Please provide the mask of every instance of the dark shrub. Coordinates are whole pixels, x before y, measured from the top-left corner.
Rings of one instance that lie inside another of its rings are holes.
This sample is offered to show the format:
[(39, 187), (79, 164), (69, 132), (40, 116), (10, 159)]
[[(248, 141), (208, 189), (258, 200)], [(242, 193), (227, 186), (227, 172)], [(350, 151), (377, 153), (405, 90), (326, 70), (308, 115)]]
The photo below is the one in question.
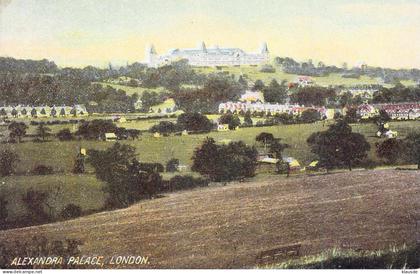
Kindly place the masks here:
[(53, 168), (50, 166), (40, 165), (38, 165), (34, 167), (32, 171), (32, 174), (37, 175), (45, 175), (52, 174), (53, 172)]
[(164, 172), (164, 166), (162, 164), (158, 163), (139, 163), (139, 166), (140, 170), (148, 172)]
[(405, 154), (404, 145), (402, 141), (394, 138), (392, 138), (384, 141), (380, 143), (376, 143), (376, 153), (379, 158), (383, 158), (387, 164), (392, 164), (396, 163), (398, 159), (402, 158), (403, 154)]
[(203, 144), (195, 149), (192, 159), (193, 161), (192, 170), (206, 176), (213, 181), (227, 181), (240, 178), (254, 176), (257, 164), (258, 151), (253, 147), (248, 146), (241, 141), (237, 142), (232, 142), (227, 145), (219, 145), (211, 138), (207, 138), (203, 143)]
[(321, 119), (321, 115), (320, 114), (317, 110), (313, 109), (308, 109), (304, 111), (303, 111), (301, 115), (299, 120), (303, 123), (313, 123), (320, 120)]
[(179, 159), (175, 159), (173, 158), (169, 160), (166, 164), (166, 172), (176, 172), (178, 169), (179, 163)]
[(60, 141), (68, 141), (73, 139), (73, 135), (72, 134), (68, 128), (66, 128), (61, 130), (57, 133), (57, 137), (58, 137)]
[(206, 116), (199, 113), (184, 113), (177, 117), (177, 125), (179, 126), (180, 130), (195, 131), (202, 131), (209, 132), (214, 126), (213, 124)]
[(11, 150), (7, 149), (0, 151), (0, 177), (7, 176), (8, 176), (14, 173), (16, 166), (19, 161), (19, 157), (16, 153)]
[(181, 190), (185, 189), (189, 189), (197, 187), (207, 187), (209, 183), (209, 181), (203, 178), (199, 177), (198, 178), (191, 176), (182, 176), (178, 175), (176, 176), (175, 176), (169, 180), (169, 186), (171, 191)]
[(72, 203), (68, 204), (67, 204), (65, 208), (61, 211), (61, 217), (65, 219), (68, 219), (80, 217), (82, 213), (82, 211), (81, 207)]
[(34, 224), (38, 223), (42, 223), (50, 220), (49, 214), (45, 211), (46, 203), (48, 199), (49, 193), (45, 192), (38, 191), (31, 188), (22, 196), (22, 201), (25, 207), (28, 212), (28, 221)]
[(161, 121), (160, 123), (152, 126), (149, 130), (149, 131), (153, 133), (157, 132), (162, 133), (169, 133), (177, 131), (177, 125), (169, 121)]
[(260, 72), (270, 73), (274, 73), (276, 71), (274, 67), (272, 65), (267, 64), (263, 65), (260, 69)]

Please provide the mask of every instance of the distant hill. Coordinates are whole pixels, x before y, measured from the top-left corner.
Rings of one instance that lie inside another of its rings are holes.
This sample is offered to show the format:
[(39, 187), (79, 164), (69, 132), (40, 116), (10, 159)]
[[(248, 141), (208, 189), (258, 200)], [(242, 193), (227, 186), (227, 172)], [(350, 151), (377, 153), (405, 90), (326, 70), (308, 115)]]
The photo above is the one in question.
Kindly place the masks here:
[(21, 60), (8, 57), (0, 57), (0, 72), (28, 73), (41, 73), (39, 74), (48, 73), (54, 73), (58, 71), (57, 65), (53, 62), (45, 59), (41, 60)]

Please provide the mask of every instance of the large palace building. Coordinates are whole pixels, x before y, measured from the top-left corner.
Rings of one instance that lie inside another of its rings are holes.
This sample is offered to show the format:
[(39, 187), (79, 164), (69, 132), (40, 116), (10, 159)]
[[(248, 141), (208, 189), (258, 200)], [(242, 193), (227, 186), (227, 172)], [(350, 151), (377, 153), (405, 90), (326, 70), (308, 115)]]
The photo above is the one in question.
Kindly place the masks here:
[(228, 66), (251, 65), (258, 65), (267, 62), (269, 59), (269, 51), (265, 42), (258, 53), (248, 53), (238, 48), (220, 48), (216, 46), (212, 48), (207, 48), (203, 41), (198, 48), (192, 49), (176, 49), (170, 50), (166, 55), (158, 55), (153, 45), (148, 48), (146, 52), (146, 61), (149, 67), (156, 67), (171, 63), (171, 62), (183, 59), (188, 60), (189, 64), (193, 66), (208, 66), (212, 67), (217, 66)]

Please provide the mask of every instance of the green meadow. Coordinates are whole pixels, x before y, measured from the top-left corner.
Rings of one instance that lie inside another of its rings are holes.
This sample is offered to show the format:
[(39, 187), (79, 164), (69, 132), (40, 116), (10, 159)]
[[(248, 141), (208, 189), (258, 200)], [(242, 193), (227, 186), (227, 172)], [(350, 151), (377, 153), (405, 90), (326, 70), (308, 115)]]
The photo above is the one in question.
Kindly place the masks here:
[(103, 207), (107, 195), (102, 190), (104, 183), (96, 179), (95, 175), (91, 174), (80, 175), (68, 174), (53, 174), (55, 175), (33, 176), (13, 176), (0, 178), (0, 190), (2, 194), (7, 199), (8, 203), (7, 207), (9, 216), (9, 220), (16, 219), (23, 217), (26, 213), (26, 209), (22, 199), (22, 195), (31, 188), (35, 190), (44, 192), (49, 194), (47, 201), (49, 206), (47, 210), (50, 215), (54, 217), (58, 217), (63, 208), (68, 204), (72, 203), (80, 206), (83, 212), (87, 212), (97, 210)]
[[(80, 175), (71, 174), (75, 158), (80, 148), (101, 150), (111, 146), (115, 142), (95, 141), (69, 141), (61, 142), (53, 138), (46, 142), (36, 143), (27, 139), (22, 144), (0, 144), (0, 149), (9, 148), (19, 154), (20, 160), (17, 166), (17, 175), (6, 177), (0, 179), (0, 191), (7, 196), (9, 214), (10, 218), (14, 219), (24, 216), (26, 212), (21, 196), (30, 188), (49, 193), (48, 202), (51, 216), (58, 216), (63, 208), (70, 202), (80, 206), (84, 213), (90, 212), (102, 209), (107, 196), (103, 189), (104, 183), (95, 179), (94, 170), (86, 164), (86, 174)], [(206, 137), (210, 137), (221, 143), (232, 141), (243, 141), (251, 145), (256, 145), (262, 153), (265, 149), (255, 142), (255, 136), (262, 132), (269, 132), (291, 146), (283, 152), (285, 156), (291, 156), (297, 159), (303, 166), (308, 164), (315, 158), (305, 141), (312, 132), (327, 130), (328, 123), (319, 122), (312, 124), (284, 125), (265, 127), (241, 128), (234, 131), (212, 132), (205, 134), (178, 136), (172, 136), (155, 138), (151, 133), (146, 132), (137, 140), (128, 140), (120, 142), (135, 146), (138, 159), (144, 162), (158, 162), (164, 165), (171, 158), (178, 158), (181, 164), (191, 167), (194, 149), (200, 145)], [(364, 134), (372, 147), (368, 157), (374, 160), (378, 160), (375, 154), (375, 143), (382, 140), (375, 137), (376, 128), (375, 124), (352, 124), (353, 131)], [(413, 121), (403, 122), (390, 122), (391, 129), (399, 132), (399, 137), (404, 137), (409, 132), (420, 128), (420, 121)], [(41, 164), (51, 166), (56, 173), (52, 175), (36, 176), (29, 174), (35, 166)], [(135, 128), (142, 129), (158, 122), (157, 120), (128, 122), (121, 125), (127, 128)], [(194, 175), (189, 169), (185, 172), (175, 173), (181, 175)], [(162, 173), (164, 179), (168, 179), (176, 174)], [(53, 131), (65, 125), (53, 125)], [(31, 125), (29, 131), (33, 132), (35, 127)]]
[[(182, 164), (190, 166), (194, 149), (201, 144), (206, 137), (214, 138), (217, 142), (236, 141), (243, 141), (248, 144), (255, 145), (255, 136), (262, 132), (268, 132), (279, 138), (285, 143), (289, 144), (289, 148), (285, 150), (284, 154), (295, 158), (302, 164), (308, 164), (316, 157), (311, 153), (306, 141), (311, 133), (328, 129), (328, 123), (318, 122), (313, 124), (282, 125), (266, 127), (241, 128), (233, 131), (211, 132), (207, 134), (192, 134), (184, 136), (153, 137), (151, 133), (146, 132), (137, 140), (126, 140), (121, 142), (135, 147), (140, 160), (146, 162), (158, 162), (164, 164), (171, 158), (178, 158)], [(112, 142), (84, 140), (61, 142), (54, 139), (47, 142), (36, 143), (29, 141), (19, 144), (0, 144), (2, 148), (8, 147), (20, 155), (20, 162), (17, 167), (17, 173), (26, 173), (38, 164), (51, 165), (56, 171), (68, 173), (72, 170), (74, 158), (78, 152), (79, 148), (94, 149), (104, 149), (114, 144)], [(370, 158), (376, 160), (374, 147), (376, 142), (382, 141), (375, 136), (377, 128), (374, 124), (352, 124), (353, 131), (364, 134), (371, 145)], [(403, 122), (390, 122), (390, 129), (398, 131), (400, 137), (404, 137), (407, 133), (420, 127), (420, 121), (405, 121)], [(146, 128), (145, 121), (132, 121), (118, 125), (128, 128)]]
[[(211, 68), (212, 67), (194, 68), (199, 72), (207, 74), (211, 73), (222, 72), (235, 75), (237, 76), (242, 75), (247, 75), (250, 80), (254, 81), (259, 79), (267, 84), (273, 79), (278, 80), (276, 81), (280, 82), (284, 80), (288, 82), (292, 82), (299, 76), (296, 74), (290, 74), (286, 73), (280, 68), (275, 66), (276, 70), (274, 73), (270, 73), (260, 72), (258, 67), (254, 66), (240, 66), (236, 67), (221, 67), (221, 69)], [(381, 84), (376, 78), (372, 78), (367, 76), (362, 76), (358, 79), (354, 78), (345, 78), (341, 77), (341, 74), (333, 73), (327, 76), (321, 77), (311, 77), (315, 82), (315, 84), (323, 86), (338, 85), (351, 86), (358, 85)], [(412, 81), (400, 81), (405, 85), (415, 85), (416, 83)]]

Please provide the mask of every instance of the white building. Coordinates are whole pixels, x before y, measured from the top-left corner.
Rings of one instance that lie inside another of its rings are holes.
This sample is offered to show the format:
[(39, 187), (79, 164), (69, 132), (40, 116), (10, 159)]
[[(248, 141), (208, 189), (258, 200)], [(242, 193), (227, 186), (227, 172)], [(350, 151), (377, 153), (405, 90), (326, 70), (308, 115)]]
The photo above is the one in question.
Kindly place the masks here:
[(264, 97), (262, 92), (258, 91), (246, 90), (244, 94), (242, 94), (240, 99), (239, 100), (239, 101), (244, 102), (264, 102)]
[(251, 65), (258, 65), (267, 62), (269, 59), (269, 53), (266, 42), (263, 44), (259, 52), (255, 53), (248, 53), (238, 48), (220, 48), (216, 46), (212, 48), (207, 48), (203, 41), (198, 48), (190, 49), (174, 49), (163, 55), (158, 55), (153, 45), (146, 50), (146, 61), (149, 67), (157, 67), (162, 65), (169, 64), (174, 61), (185, 59), (187, 60), (191, 66), (208, 66), (212, 67), (217, 66), (228, 66)]
[(256, 102), (258, 103), (244, 102), (227, 102), (219, 104), (218, 109), (220, 113), (228, 111), (233, 112), (241, 112), (239, 111), (248, 112), (246, 111), (255, 112), (262, 112), (274, 114), (279, 113), (286, 113), (294, 115), (300, 115), (304, 111), (310, 109), (315, 109), (320, 113), (322, 117), (326, 116), (328, 118), (332, 118), (328, 111), (325, 107), (308, 107), (302, 106), (295, 104), (275, 104)]

